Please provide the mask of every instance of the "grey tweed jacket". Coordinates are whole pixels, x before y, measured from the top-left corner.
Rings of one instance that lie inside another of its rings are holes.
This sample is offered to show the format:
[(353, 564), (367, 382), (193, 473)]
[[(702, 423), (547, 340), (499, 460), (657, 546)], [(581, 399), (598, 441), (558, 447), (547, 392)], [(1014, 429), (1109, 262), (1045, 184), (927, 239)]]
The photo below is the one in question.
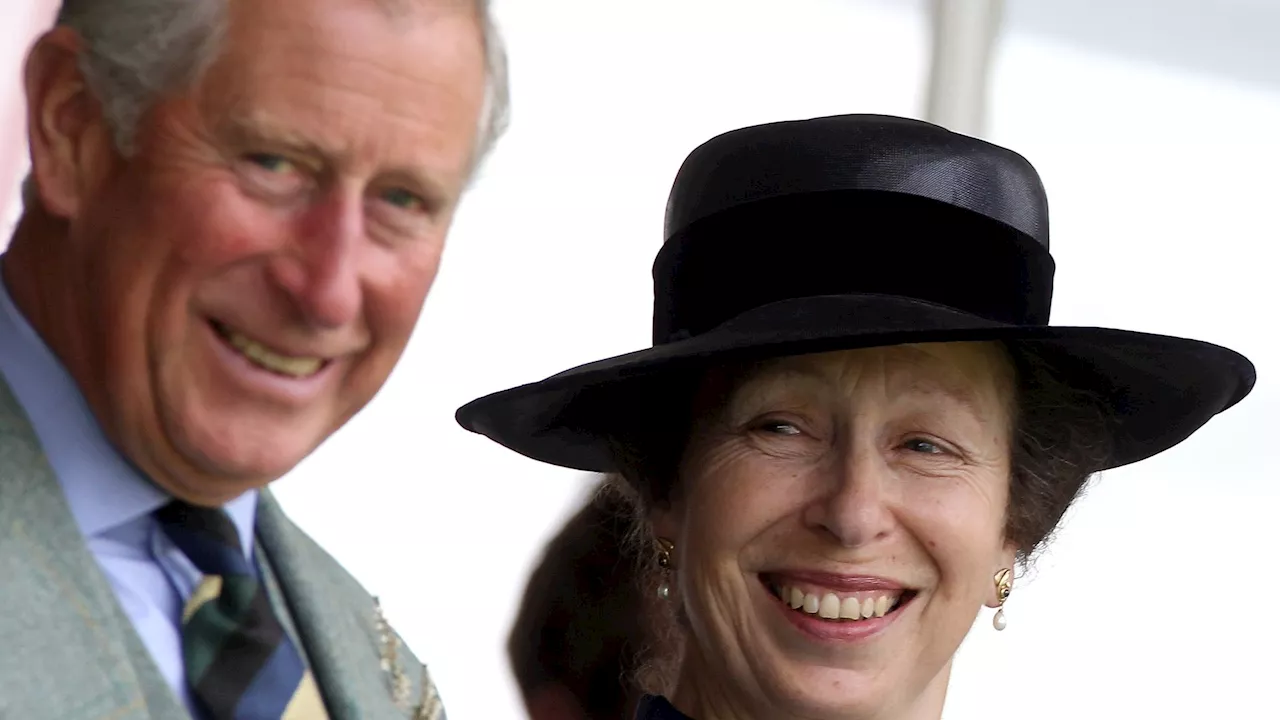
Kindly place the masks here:
[[(190, 716), (161, 676), (84, 541), (29, 422), (6, 384), (0, 379), (0, 720), (185, 720)], [(289, 632), (304, 650), (333, 720), (398, 718), (445, 719), (435, 688), (418, 660), (402, 647), (399, 656), (409, 687), (407, 703), (394, 700), (391, 675), (384, 670), (372, 598), (350, 575), (287, 518), (269, 493), (264, 492), (258, 509), (256, 544), (264, 563), (271, 597)]]

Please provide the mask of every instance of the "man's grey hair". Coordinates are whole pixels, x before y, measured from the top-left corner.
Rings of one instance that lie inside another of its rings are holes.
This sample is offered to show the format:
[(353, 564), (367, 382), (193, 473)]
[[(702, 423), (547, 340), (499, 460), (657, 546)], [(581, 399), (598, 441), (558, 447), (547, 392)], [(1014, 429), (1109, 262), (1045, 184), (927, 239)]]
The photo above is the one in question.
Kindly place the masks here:
[[(163, 97), (193, 83), (217, 58), (226, 29), (229, 0), (63, 0), (55, 24), (73, 28), (85, 42), (79, 65), (89, 89), (99, 101), (118, 150), (126, 156), (134, 153), (137, 128), (144, 114)], [(490, 12), (490, 0), (467, 0), (474, 3), (481, 27), (486, 59), (486, 91), (476, 147), (473, 152), (472, 176), (506, 129), (509, 115), (509, 88), (505, 47)], [(34, 181), (29, 174), (23, 186), (24, 204), (29, 208), (36, 200)], [(403, 12), (407, 0), (376, 0), (390, 12)]]

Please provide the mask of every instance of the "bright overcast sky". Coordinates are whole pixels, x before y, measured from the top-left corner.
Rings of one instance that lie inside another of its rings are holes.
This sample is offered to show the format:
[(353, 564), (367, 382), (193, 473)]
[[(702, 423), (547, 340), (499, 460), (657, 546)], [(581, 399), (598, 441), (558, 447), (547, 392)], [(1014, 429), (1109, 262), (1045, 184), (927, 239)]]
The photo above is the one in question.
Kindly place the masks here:
[[(385, 390), (363, 414), (276, 488), (290, 514), (383, 600), (390, 619), (431, 667), (452, 718), (513, 718), (522, 712), (503, 646), (528, 570), (587, 485), (582, 475), (534, 463), (457, 428), (454, 408), (479, 395), (648, 344), (652, 294), (650, 265), (661, 240), (662, 214), (670, 182), (686, 152), (718, 132), (753, 123), (848, 112), (919, 115), (928, 44), (923, 2), (842, 0), (757, 0), (499, 0), (496, 13), (510, 44), (515, 124), (456, 223), (445, 263), (412, 346)], [(1026, 155), (1041, 171), (1050, 195), (1053, 249), (1058, 265), (1053, 321), (1183, 335), (1225, 344), (1251, 356), (1263, 377), (1253, 396), (1179, 447), (1138, 466), (1107, 473), (1080, 503), (1034, 577), (1017, 585), (1007, 607), (1009, 630), (996, 634), (984, 609), (959, 659), (946, 718), (988, 720), (1006, 713), (1046, 720), (1088, 717), (1259, 718), (1271, 716), (1280, 632), (1274, 513), (1280, 504), (1275, 446), (1280, 399), (1272, 378), (1280, 368), (1279, 236), (1271, 207), (1280, 192), (1280, 90), (1098, 52), (1020, 31), (1014, 12), (997, 59), (989, 137)]]

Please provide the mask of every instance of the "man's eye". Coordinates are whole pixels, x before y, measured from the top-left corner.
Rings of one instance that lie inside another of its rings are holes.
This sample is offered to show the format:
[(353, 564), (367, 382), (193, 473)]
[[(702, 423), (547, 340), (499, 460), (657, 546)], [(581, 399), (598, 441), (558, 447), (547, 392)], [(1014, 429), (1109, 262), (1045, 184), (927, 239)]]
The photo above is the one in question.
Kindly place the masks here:
[(249, 161), (270, 172), (275, 173), (286, 173), (295, 169), (294, 163), (285, 158), (277, 155), (266, 153), (256, 153), (246, 156)]
[(917, 439), (908, 440), (904, 445), (904, 447), (914, 452), (926, 454), (943, 454), (944, 450), (936, 444), (927, 440)]
[(394, 206), (401, 209), (413, 211), (420, 211), (425, 208), (425, 203), (418, 195), (400, 188), (386, 190), (382, 193), (382, 197), (385, 201)]

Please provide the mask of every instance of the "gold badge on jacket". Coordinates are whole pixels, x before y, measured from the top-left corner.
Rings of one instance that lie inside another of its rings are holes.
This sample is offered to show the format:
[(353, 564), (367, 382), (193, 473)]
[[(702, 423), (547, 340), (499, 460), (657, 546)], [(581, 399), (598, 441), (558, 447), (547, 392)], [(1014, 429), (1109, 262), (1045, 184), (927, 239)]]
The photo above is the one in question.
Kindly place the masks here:
[[(403, 710), (409, 710), (412, 685), (404, 670), (399, 654), (399, 649), (402, 643), (385, 618), (379, 599), (374, 597), (375, 620), (380, 644), (381, 668), (388, 675), (391, 695), (395, 704)], [(443, 704), (433, 683), (430, 678), (424, 662), (421, 666), (422, 675), (420, 682), (422, 693), (421, 702), (412, 709), (411, 720), (443, 720)]]

